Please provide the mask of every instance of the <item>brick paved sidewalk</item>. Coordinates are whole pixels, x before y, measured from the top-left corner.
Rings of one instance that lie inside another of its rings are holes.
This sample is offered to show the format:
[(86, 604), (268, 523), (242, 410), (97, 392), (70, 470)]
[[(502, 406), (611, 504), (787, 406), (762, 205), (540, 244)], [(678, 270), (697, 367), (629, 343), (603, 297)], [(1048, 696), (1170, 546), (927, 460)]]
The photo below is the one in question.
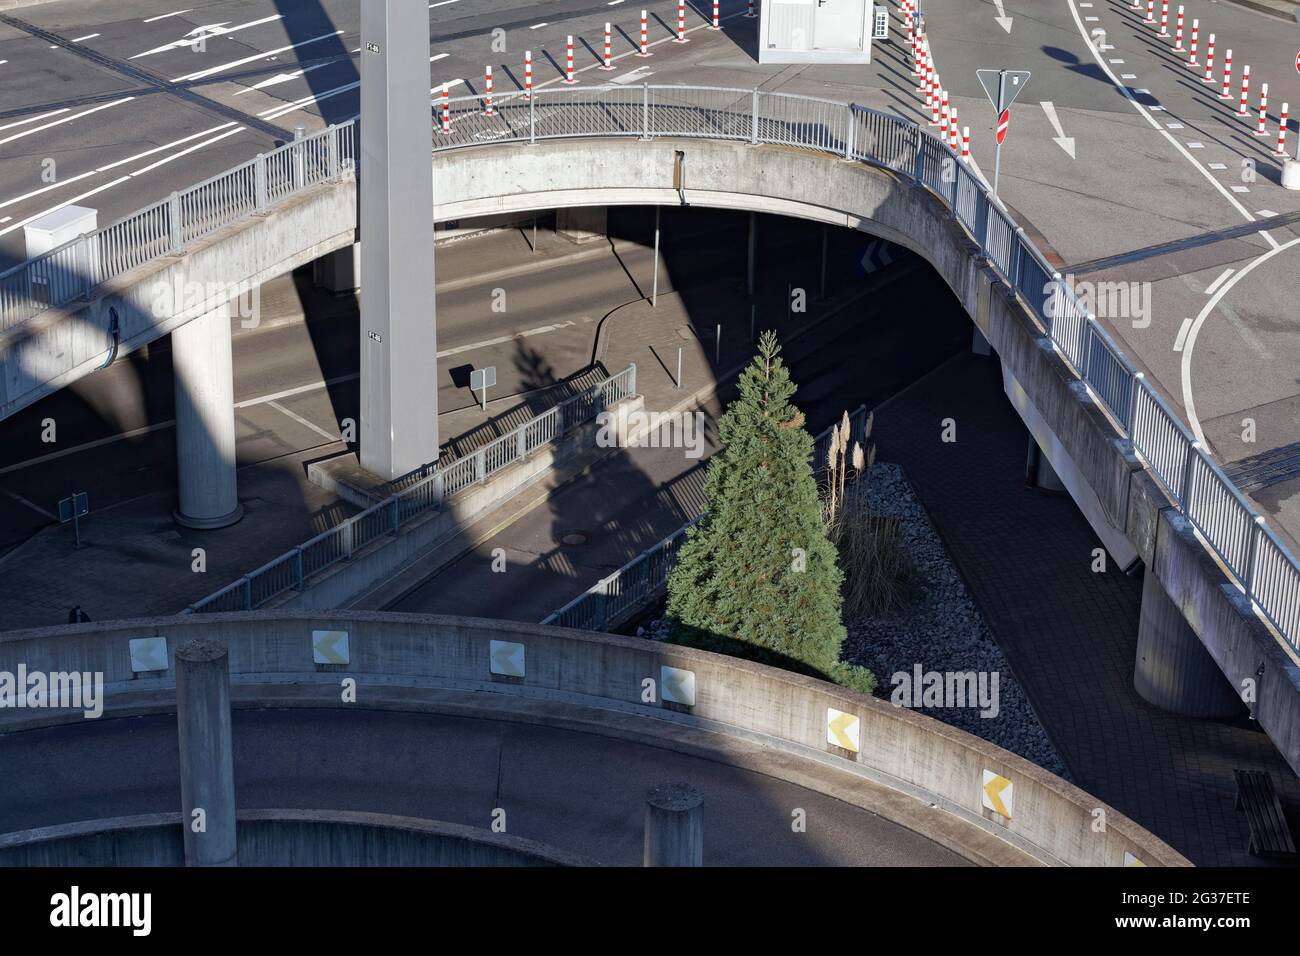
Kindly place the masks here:
[[(1091, 572), (1091, 552), (1100, 542), (1068, 496), (1024, 486), (1027, 433), (1003, 392), (997, 361), (966, 354), (958, 357), (877, 411), (876, 427), (881, 459), (902, 464), (1038, 715), (1078, 785), (1144, 825), (1199, 865), (1260, 865), (1247, 851), (1248, 832), (1244, 814), (1234, 811), (1234, 767), (1270, 770), (1292, 817), (1300, 797), (1300, 783), (1264, 733), (1248, 722), (1200, 720), (1164, 713), (1141, 700), (1131, 685), (1143, 581), (1112, 568), (1107, 574)], [(940, 443), (941, 419), (956, 419), (957, 442)]]

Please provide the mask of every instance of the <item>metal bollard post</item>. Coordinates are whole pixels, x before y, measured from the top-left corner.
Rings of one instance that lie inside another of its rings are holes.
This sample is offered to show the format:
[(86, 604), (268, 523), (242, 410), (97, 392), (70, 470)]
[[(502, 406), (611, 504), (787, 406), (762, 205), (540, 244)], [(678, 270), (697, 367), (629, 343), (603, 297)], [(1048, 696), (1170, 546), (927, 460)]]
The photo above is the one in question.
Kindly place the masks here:
[(703, 861), (702, 809), (703, 797), (697, 788), (685, 783), (676, 783), (657, 786), (650, 790), (646, 798), (644, 834), (643, 865), (647, 867), (702, 867)]
[(224, 643), (209, 639), (198, 639), (179, 646), (175, 652), (177, 719), (185, 860), (187, 866), (238, 866), (233, 771), (228, 649)]

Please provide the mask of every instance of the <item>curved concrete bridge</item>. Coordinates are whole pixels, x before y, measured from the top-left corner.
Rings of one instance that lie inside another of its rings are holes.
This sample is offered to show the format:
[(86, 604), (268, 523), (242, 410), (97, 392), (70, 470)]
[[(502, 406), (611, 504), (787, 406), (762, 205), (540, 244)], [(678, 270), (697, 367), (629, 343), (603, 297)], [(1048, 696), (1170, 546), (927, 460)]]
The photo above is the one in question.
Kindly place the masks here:
[[(365, 811), (485, 827), (504, 809), (508, 833), (610, 863), (635, 863), (639, 856), (641, 804), (648, 784), (683, 778), (704, 792), (706, 861), (720, 864), (1081, 865), (1188, 865), (1174, 850), (1101, 801), (1013, 754), (934, 719), (803, 676), (702, 651), (627, 637), (479, 619), (383, 613), (310, 614), (258, 612), (51, 628), (0, 635), (0, 672), (102, 674), (102, 719), (86, 720), (78, 709), (0, 709), (0, 760), (11, 767), (37, 767), (53, 746), (76, 775), (20, 773), (0, 798), (0, 831), (41, 830), (0, 840), (0, 855), (94, 831), (82, 820), (176, 812), (178, 700), (182, 700), (180, 775), (234, 776), (236, 799), (205, 803), (209, 833), (235, 825), (237, 811), (303, 806), (316, 811)], [(230, 710), (208, 707), (189, 664), (196, 641), (227, 656), (234, 746), (204, 750), (213, 759), (186, 759), (187, 724), (215, 736)], [(156, 825), (141, 840), (156, 844)]]
[[(838, 104), (847, 120), (820, 114), (749, 127), (744, 112), (709, 114), (716, 124), (699, 137), (638, 139), (633, 133), (609, 138), (553, 139), (435, 151), (436, 220), (555, 207), (682, 203), (776, 213), (860, 229), (908, 247), (927, 259), (963, 305), (1001, 360), (1007, 393), (1082, 512), (1121, 567), (1141, 558), (1148, 568), (1134, 684), (1150, 702), (1202, 717), (1239, 713), (1248, 690), (1255, 716), (1294, 769), (1300, 770), (1300, 654), (1255, 612), (1268, 601), (1274, 626), (1300, 634), (1300, 578), (1274, 538), (1263, 536), (1243, 503), (1197, 450), (1179, 445), (1178, 422), (1154, 394), (1126, 378), (1122, 355), (1097, 327), (1069, 308), (1046, 266), (1030, 254), (1006, 217), (982, 199), (978, 181), (929, 136), (909, 148), (875, 114)], [(100, 287), (88, 303), (43, 314), (0, 338), (6, 370), (0, 412), (6, 415), (102, 363), (110, 311), (120, 319), (122, 350), (202, 319), (200, 333), (182, 338), (200, 356), (229, 354), (222, 295), (156, 305), (172, 288), (226, 288), (217, 279), (256, 283), (337, 250), (354, 256), (356, 181), (346, 178), (303, 191), (261, 217), (234, 224), (187, 248), (184, 258), (151, 262)], [(178, 442), (196, 477), (180, 481), (196, 512), (219, 520), (234, 499), (233, 467), (220, 446), (227, 441), (229, 375), (220, 362), (186, 362), (191, 416), (178, 415)], [(1141, 417), (1159, 439), (1143, 461), (1136, 454), (1123, 426)], [(1176, 502), (1190, 497), (1193, 477), (1204, 509), (1218, 524), (1195, 524)], [(1248, 599), (1234, 577), (1258, 576), (1269, 591)], [(806, 146), (754, 145), (760, 135), (785, 141), (797, 127)], [(913, 176), (953, 197), (951, 207)], [(824, 109), (825, 101), (805, 100), (810, 110)], [(472, 122), (461, 141), (476, 142)], [(1015, 290), (999, 273), (1016, 276)]]

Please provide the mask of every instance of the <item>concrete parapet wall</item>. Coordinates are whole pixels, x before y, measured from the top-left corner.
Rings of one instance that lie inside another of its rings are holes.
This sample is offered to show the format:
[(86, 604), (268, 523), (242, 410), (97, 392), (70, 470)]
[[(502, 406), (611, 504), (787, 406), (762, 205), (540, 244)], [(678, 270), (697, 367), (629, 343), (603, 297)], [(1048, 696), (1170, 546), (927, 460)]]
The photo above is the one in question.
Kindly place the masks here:
[[(450, 823), (365, 812), (268, 809), (242, 811), (237, 816), (238, 855), (242, 866), (357, 866), (595, 866), (595, 861), (530, 840)], [(180, 813), (165, 813), (80, 822), (0, 835), (0, 866), (184, 866), (182, 820)]]
[[(304, 613), (256, 612), (41, 629), (0, 635), (0, 670), (88, 671), (104, 673), (107, 716), (167, 712), (174, 707), (174, 670), (137, 673), (131, 669), (131, 639), (166, 637), (168, 658), (179, 644), (199, 636), (219, 638), (229, 646), (233, 693), (238, 706), (339, 707), (338, 683), (345, 675), (358, 681), (358, 707), (455, 712), (572, 726), (723, 759), (733, 746), (757, 750), (763, 771), (871, 808), (978, 860), (1107, 866), (1124, 865), (1127, 854), (1149, 865), (1186, 865), (1178, 853), (1101, 801), (1007, 751), (928, 717), (800, 675), (710, 653), (619, 636), (470, 618), (356, 612)], [(663, 685), (667, 666), (693, 674), (693, 704), (642, 701), (646, 678)], [(0, 711), (0, 733), (83, 720), (79, 712), (25, 709)], [(313, 664), (313, 630), (348, 632), (347, 664)], [(524, 676), (493, 675), (491, 640), (523, 644)], [(985, 808), (985, 775), (988, 771), (1010, 782), (1014, 796), (1010, 818)], [(827, 743), (831, 709), (856, 722), (859, 752)], [(879, 799), (882, 784), (904, 808)], [(1104, 815), (1105, 829), (1097, 831), (1098, 810)]]
[(187, 247), (183, 256), (158, 259), (103, 284), (88, 301), (50, 310), (0, 335), (0, 420), (73, 382), (103, 364), (111, 349), (110, 309), (116, 311), (120, 327), (118, 357), (159, 338), (256, 287), (354, 242), (356, 226), (356, 182), (351, 180), (318, 186), (273, 207), (267, 215), (239, 222)]

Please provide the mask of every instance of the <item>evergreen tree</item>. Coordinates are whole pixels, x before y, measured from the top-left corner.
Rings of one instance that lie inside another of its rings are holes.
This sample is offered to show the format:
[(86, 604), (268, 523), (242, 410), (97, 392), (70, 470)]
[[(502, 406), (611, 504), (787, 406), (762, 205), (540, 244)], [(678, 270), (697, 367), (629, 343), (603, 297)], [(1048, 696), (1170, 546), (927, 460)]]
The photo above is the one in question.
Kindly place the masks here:
[(812, 439), (804, 427), (804, 416), (792, 403), (796, 388), (781, 358), (776, 334), (769, 331), (760, 338), (757, 355), (739, 379), (739, 394), (720, 419), (721, 450), (710, 460), (705, 483), (707, 514), (688, 534), (668, 583), (667, 617), (672, 641), (738, 655), (830, 678), (870, 694), (874, 681), (869, 672), (837, 662), (845, 631), (841, 619), (841, 576), (835, 548), (828, 538), (810, 462)]

